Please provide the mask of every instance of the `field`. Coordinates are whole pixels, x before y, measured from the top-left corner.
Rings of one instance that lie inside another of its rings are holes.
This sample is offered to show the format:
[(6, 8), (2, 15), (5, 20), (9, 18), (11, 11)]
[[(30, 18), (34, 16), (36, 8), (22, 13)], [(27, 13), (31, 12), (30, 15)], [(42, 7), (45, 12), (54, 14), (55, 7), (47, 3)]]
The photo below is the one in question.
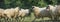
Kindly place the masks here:
[[(9, 19), (7, 20), (8, 19), (0, 18), (0, 22), (21, 22), (21, 19), (20, 18), (19, 19)], [(25, 18), (23, 22), (32, 22), (34, 20), (35, 17), (34, 17), (34, 14), (33, 13), (31, 13), (31, 16), (25, 17)], [(35, 22), (52, 22), (52, 20), (50, 20), (50, 18), (46, 17), (42, 19), (41, 17), (40, 19), (36, 19)], [(55, 22), (60, 22), (60, 20), (57, 21), (55, 20)], [(44, 20), (44, 21), (43, 20)], [(53, 21), (54, 21), (54, 20)]]

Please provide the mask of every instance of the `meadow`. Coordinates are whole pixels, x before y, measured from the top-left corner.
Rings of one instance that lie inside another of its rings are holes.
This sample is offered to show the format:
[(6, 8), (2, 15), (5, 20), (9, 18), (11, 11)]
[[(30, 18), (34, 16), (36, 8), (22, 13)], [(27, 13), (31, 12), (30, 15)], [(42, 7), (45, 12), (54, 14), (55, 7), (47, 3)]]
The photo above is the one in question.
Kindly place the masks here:
[[(6, 20), (8, 19), (0, 18), (0, 22), (21, 22), (21, 18), (19, 17), (20, 18), (14, 19), (13, 18)], [(54, 20), (49, 19), (51, 18), (46, 17), (42, 18), (44, 19), (40, 18), (35, 20), (34, 22), (53, 22)], [(31, 15), (27, 17), (26, 16), (23, 22), (33, 22), (33, 21), (35, 17), (34, 18), (34, 13), (31, 13)], [(60, 20), (55, 20), (55, 22), (60, 22)]]

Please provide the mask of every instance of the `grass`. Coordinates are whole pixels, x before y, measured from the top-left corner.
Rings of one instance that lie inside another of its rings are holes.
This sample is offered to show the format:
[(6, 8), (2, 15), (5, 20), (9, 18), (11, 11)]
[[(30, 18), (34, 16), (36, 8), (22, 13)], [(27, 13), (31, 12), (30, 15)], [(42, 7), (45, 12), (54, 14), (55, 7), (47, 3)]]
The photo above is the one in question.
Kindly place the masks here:
[[(31, 16), (27, 17), (26, 16), (23, 22), (32, 22), (34, 19), (35, 18), (33, 13), (31, 13)], [(20, 20), (22, 19), (16, 19), (18, 20), (14, 19), (11, 19), (9, 20), (2, 18), (1, 17), (0, 22), (9, 22), (7, 21), (12, 22), (22, 22)], [(50, 20), (50, 18), (46, 17), (44, 19), (43, 17), (43, 20)], [(36, 21), (41, 21), (42, 19), (42, 18), (38, 19), (34, 20)]]

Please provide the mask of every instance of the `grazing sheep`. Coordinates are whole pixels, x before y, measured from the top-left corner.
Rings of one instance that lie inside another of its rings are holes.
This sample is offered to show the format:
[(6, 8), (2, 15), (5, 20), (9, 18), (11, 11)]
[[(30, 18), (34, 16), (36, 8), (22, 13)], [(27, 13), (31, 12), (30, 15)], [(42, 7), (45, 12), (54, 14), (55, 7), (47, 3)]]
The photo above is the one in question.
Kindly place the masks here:
[(51, 17), (51, 16), (49, 12), (50, 11), (45, 8), (47, 7), (41, 8), (34, 6), (33, 9), (35, 17), (34, 21), (37, 17), (38, 18), (43, 17), (41, 18), (46, 17), (52, 18)]

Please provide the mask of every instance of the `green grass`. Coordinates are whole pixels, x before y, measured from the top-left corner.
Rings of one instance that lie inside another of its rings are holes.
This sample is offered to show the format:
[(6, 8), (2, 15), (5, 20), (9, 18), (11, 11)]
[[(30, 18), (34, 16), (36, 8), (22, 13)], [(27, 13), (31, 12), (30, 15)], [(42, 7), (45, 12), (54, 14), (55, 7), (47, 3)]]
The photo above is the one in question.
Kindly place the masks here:
[[(31, 13), (31, 16), (27, 17), (26, 16), (23, 22), (32, 22), (34, 19), (35, 18), (33, 13)], [(21, 22), (21, 19), (16, 19), (18, 20), (14, 19), (11, 19), (9, 20), (2, 18), (1, 17), (0, 22), (7, 22), (5, 21), (14, 22)], [(43, 20), (50, 20), (50, 18), (46, 17), (44, 17)], [(40, 19), (36, 19), (35, 21), (41, 21), (42, 19), (41, 17)]]

